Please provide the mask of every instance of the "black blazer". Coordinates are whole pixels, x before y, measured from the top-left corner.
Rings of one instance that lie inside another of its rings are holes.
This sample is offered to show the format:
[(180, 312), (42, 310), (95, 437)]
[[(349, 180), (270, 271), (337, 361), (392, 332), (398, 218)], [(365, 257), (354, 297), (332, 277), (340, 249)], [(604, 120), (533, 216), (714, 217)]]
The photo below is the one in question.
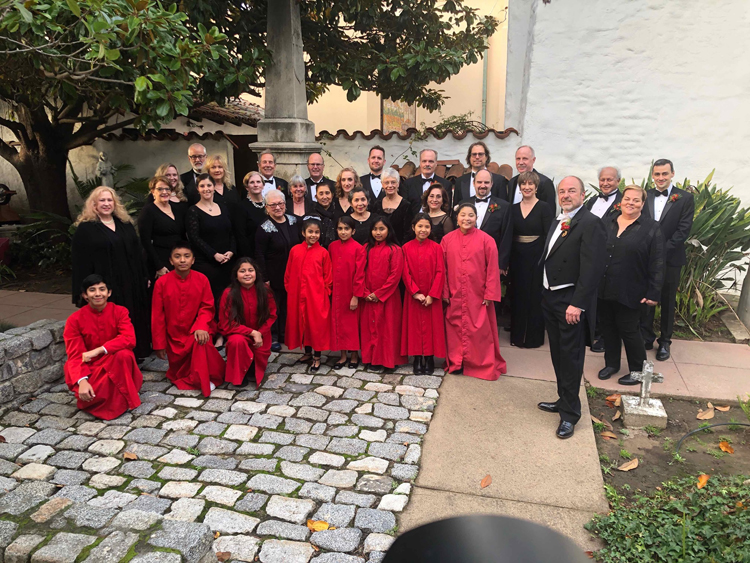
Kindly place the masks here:
[(184, 193), (188, 201), (189, 205), (193, 205), (199, 201), (200, 197), (198, 193), (195, 179), (196, 175), (192, 169), (180, 175), (180, 178), (184, 187)]
[(244, 198), (239, 205), (235, 207), (234, 212), (234, 221), (233, 221), (238, 250), (238, 257), (255, 257), (255, 237), (258, 227), (268, 219), (264, 206), (257, 208), (248, 198)]
[[(511, 204), (504, 200), (491, 195), (488, 208), (481, 225), (477, 225), (481, 230), (491, 236), (496, 242), (498, 250), (499, 270), (505, 270), (508, 268), (513, 237), (512, 230), (513, 226), (512, 221)], [(473, 203), (476, 201), (476, 197), (472, 197), (467, 200)], [(496, 207), (493, 212), (490, 208), (496, 205)]]
[[(537, 192), (537, 198), (542, 201), (545, 201), (554, 212), (557, 208), (557, 199), (555, 186), (551, 179), (534, 169), (533, 171), (537, 173), (540, 179), (540, 183)], [(513, 202), (519, 175), (515, 175), (508, 183), (507, 200), (512, 204)]]
[[(472, 173), (468, 173), (458, 178), (456, 183), (454, 200), (458, 203), (468, 200), (473, 196), (470, 195), (471, 179)], [(491, 173), (492, 179), (492, 185), (490, 195), (508, 201), (508, 180), (502, 175)]]
[[(622, 199), (622, 192), (618, 191), (616, 196), (614, 200), (610, 202), (609, 208), (607, 210), (601, 218), (604, 221), (616, 214), (619, 211), (615, 209), (615, 205), (619, 204)], [(586, 207), (590, 212), (598, 199), (598, 195), (590, 198), (586, 203)]]
[(284, 289), (284, 278), (288, 259), (291, 248), (301, 242), (299, 223), (293, 215), (287, 214), (286, 217), (289, 227), (285, 232), (289, 233), (289, 238), (277, 227), (275, 222), (269, 218), (258, 227), (255, 237), (255, 258), (263, 274), (266, 281), (270, 282), (271, 287), (278, 291)]
[[(410, 178), (401, 184), (400, 189), (400, 194), (404, 197), (409, 200), (412, 217), (422, 210), (422, 200), (424, 180), (421, 175), (417, 175)], [(449, 207), (452, 207), (452, 188), (451, 184), (447, 179), (434, 175), (432, 181), (440, 183), (445, 189), (448, 195)]]
[(549, 285), (553, 287), (566, 284), (574, 284), (574, 292), (570, 304), (585, 311), (592, 337), (595, 326), (597, 290), (604, 271), (606, 254), (606, 234), (603, 222), (583, 206), (578, 211), (572, 219), (566, 236), (559, 236), (548, 254), (549, 245), (554, 233), (559, 227), (561, 221), (555, 220), (548, 233), (541, 262), (546, 271)]
[[(273, 180), (275, 180), (276, 189), (280, 190), (284, 193), (285, 197), (289, 196), (288, 182), (282, 178), (273, 176)], [(264, 180), (264, 187), (266, 186), (265, 182), (265, 178), (261, 175)]]
[[(381, 189), (380, 193), (376, 198), (371, 186), (371, 182), (370, 173), (360, 176), (360, 181), (368, 196), (371, 207), (375, 203), (381, 200), (385, 197), (385, 193), (383, 189)], [(399, 186), (399, 193), (400, 191), (400, 184)]]
[[(665, 240), (666, 265), (672, 267), (680, 267), (686, 264), (685, 242), (688, 238), (692, 228), (695, 209), (694, 197), (691, 193), (673, 186), (658, 223)], [(647, 191), (647, 202), (643, 210), (649, 217), (654, 218), (654, 203), (657, 191), (655, 188)]]

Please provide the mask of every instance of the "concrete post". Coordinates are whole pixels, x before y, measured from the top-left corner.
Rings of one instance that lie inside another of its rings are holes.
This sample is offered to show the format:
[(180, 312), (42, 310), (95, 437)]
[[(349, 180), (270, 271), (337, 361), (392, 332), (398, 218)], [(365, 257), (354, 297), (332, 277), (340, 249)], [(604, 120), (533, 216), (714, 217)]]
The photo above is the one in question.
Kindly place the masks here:
[(737, 310), (737, 314), (744, 325), (750, 329), (750, 274), (747, 273), (743, 281), (739, 303)]

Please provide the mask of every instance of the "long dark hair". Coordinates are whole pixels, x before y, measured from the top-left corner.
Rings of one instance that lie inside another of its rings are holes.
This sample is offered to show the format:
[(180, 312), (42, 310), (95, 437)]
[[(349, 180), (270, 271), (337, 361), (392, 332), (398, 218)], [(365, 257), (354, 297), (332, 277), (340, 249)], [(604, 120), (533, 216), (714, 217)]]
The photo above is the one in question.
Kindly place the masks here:
[(379, 223), (383, 223), (388, 230), (388, 234), (384, 243), (390, 247), (399, 246), (392, 227), (387, 217), (378, 217), (371, 225), (367, 244), (366, 259), (366, 266), (369, 266), (369, 258), (370, 250), (375, 246), (376, 242), (372, 234), (373, 228)]
[(229, 295), (229, 301), (230, 305), (229, 314), (229, 320), (246, 326), (246, 320), (244, 317), (244, 304), (241, 292), (242, 287), (237, 277), (240, 267), (245, 264), (249, 264), (255, 269), (256, 275), (256, 280), (254, 286), (257, 296), (257, 319), (258, 327), (262, 326), (268, 319), (270, 315), (268, 300), (268, 290), (264, 282), (263, 276), (257, 264), (253, 259), (247, 257), (243, 257), (236, 261), (235, 265), (232, 270)]

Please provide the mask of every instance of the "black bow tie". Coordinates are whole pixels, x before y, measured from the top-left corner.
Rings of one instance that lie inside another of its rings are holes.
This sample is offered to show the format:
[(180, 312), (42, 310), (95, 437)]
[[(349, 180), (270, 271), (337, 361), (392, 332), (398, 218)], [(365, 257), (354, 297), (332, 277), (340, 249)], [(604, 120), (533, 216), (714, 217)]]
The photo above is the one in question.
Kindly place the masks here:
[(661, 191), (657, 190), (656, 197), (667, 197), (668, 195), (668, 190)]
[(611, 192), (613, 193), (607, 194), (599, 193), (598, 196), (599, 198), (607, 200), (609, 199), (609, 197), (616, 194), (616, 192)]
[(371, 173), (370, 176), (371, 179), (380, 179), (381, 177), (381, 175), (376, 175)]
[(423, 175), (422, 178), (423, 182), (430, 182), (434, 181), (434, 177), (429, 178), (425, 178)]
[(489, 202), (491, 196), (487, 196), (489, 197), (483, 198), (476, 197), (475, 203), (485, 202), (483, 203)]
[(264, 180), (265, 184), (272, 184), (273, 186), (274, 181), (273, 179), (266, 179)]

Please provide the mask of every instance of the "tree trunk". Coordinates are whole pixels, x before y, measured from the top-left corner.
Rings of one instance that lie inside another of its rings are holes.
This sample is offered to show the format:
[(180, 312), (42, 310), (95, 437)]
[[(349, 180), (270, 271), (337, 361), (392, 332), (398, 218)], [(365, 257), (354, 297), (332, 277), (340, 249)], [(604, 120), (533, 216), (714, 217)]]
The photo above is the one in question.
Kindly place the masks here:
[(39, 151), (22, 148), (18, 156), (18, 161), (15, 166), (21, 177), (27, 195), (30, 211), (35, 212), (47, 212), (70, 218), (70, 213), (67, 194), (67, 165), (68, 151), (60, 147), (53, 147), (41, 145)]

